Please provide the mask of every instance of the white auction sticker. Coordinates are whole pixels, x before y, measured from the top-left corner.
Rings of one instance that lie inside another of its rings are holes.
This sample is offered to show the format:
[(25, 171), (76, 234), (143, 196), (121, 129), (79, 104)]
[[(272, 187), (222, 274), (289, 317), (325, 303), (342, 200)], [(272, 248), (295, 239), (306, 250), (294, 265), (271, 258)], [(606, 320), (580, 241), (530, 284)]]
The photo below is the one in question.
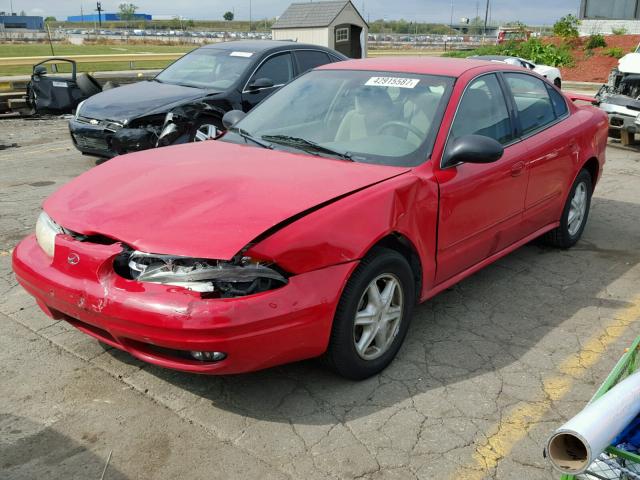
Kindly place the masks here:
[(364, 84), (367, 86), (379, 86), (390, 87), (409, 88), (413, 89), (419, 83), (419, 79), (396, 77), (372, 77)]
[(234, 51), (230, 53), (230, 56), (241, 57), (249, 58), (250, 57), (253, 55), (253, 52), (246, 52), (238, 51)]
[(52, 81), (52, 86), (55, 87), (67, 88), (68, 86), (68, 84), (66, 82)]

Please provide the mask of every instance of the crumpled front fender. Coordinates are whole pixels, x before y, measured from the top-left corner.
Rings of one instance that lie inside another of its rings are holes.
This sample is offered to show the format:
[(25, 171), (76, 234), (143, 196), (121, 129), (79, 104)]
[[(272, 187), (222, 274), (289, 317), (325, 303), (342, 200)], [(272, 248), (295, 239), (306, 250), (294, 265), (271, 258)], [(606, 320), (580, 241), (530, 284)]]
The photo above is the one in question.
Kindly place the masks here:
[(436, 182), (424, 179), (410, 173), (388, 180), (352, 194), (312, 212), (258, 241), (247, 250), (246, 254), (254, 258), (271, 260), (288, 272), (298, 274), (363, 258), (372, 247), (382, 239), (392, 234), (401, 235), (411, 243), (420, 259), (423, 273), (423, 285), (431, 283), (431, 276), (435, 271), (435, 257), (438, 191)]

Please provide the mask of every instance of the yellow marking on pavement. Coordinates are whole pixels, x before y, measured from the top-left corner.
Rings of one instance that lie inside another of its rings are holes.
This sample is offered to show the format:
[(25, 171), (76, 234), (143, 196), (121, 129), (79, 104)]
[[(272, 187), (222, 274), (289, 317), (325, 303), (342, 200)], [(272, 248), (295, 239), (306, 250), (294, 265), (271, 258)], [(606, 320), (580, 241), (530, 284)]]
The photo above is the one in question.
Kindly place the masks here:
[(571, 389), (575, 381), (583, 377), (591, 367), (595, 365), (607, 348), (622, 336), (630, 325), (640, 319), (640, 294), (631, 301), (632, 305), (620, 311), (604, 330), (590, 338), (580, 351), (569, 356), (559, 365), (553, 376), (543, 380), (544, 397), (530, 403), (524, 403), (516, 407), (510, 412), (491, 430), (496, 432), (485, 439), (476, 448), (472, 461), (467, 466), (459, 468), (451, 478), (458, 480), (479, 480), (488, 476), (490, 471), (498, 465), (500, 461), (510, 453), (516, 443), (523, 439), (534, 425), (542, 420), (554, 402), (561, 400)]

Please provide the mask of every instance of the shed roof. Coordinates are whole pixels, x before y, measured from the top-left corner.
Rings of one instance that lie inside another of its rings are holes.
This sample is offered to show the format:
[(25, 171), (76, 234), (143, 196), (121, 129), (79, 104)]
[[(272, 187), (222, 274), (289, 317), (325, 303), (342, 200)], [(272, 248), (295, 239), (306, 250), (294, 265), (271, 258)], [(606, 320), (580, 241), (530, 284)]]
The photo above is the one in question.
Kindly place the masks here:
[(274, 29), (297, 28), (328, 27), (350, 2), (349, 0), (339, 0), (337, 1), (324, 1), (305, 3), (292, 3), (278, 19), (272, 27)]

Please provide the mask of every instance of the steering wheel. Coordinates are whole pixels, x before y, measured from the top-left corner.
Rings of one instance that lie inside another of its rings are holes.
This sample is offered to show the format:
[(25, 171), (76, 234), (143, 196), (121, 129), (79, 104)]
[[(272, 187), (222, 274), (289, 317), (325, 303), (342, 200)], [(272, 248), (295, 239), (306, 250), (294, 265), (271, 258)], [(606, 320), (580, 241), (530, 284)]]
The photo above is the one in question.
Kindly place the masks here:
[(419, 138), (421, 138), (424, 136), (424, 132), (421, 131), (412, 125), (408, 123), (401, 121), (388, 121), (381, 126), (378, 130), (379, 135), (385, 130), (390, 127), (395, 126), (402, 128), (414, 134)]

